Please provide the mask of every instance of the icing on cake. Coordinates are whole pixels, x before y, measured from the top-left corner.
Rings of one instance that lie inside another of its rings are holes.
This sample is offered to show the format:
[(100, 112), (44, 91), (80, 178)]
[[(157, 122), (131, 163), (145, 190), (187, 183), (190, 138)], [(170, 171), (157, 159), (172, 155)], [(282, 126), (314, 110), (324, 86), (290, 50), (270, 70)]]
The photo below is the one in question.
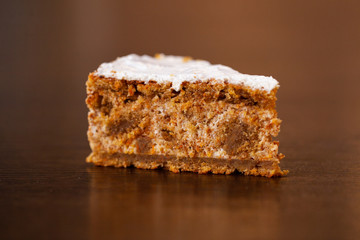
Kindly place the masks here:
[(154, 57), (151, 57), (146, 55), (140, 56), (135, 54), (131, 54), (126, 56), (117, 58), (115, 61), (101, 64), (95, 73), (95, 75), (120, 79), (142, 81), (146, 83), (150, 81), (155, 81), (159, 83), (166, 83), (171, 82), (174, 90), (178, 91), (181, 89), (181, 85), (184, 81), (191, 82), (196, 82), (198, 81), (214, 83), (220, 82), (221, 83), (227, 82), (233, 84), (245, 85), (253, 89), (265, 90), (265, 91), (269, 92), (275, 88), (279, 87), (279, 83), (274, 78), (264, 76), (243, 74), (229, 67), (218, 64), (214, 65), (205, 60), (193, 60), (188, 57), (174, 56), (159, 54)]

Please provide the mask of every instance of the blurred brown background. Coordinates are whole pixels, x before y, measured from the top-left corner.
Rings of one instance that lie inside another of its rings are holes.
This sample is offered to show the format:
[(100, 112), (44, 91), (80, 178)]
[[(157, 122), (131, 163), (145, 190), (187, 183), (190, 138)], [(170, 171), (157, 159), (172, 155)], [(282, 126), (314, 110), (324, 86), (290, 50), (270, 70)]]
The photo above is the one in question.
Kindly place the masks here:
[[(278, 79), (281, 85), (279, 93), (279, 107), (280, 117), (284, 120), (282, 136), (295, 135), (305, 140), (328, 139), (341, 133), (352, 134), (353, 130), (347, 127), (360, 122), (359, 114), (355, 113), (351, 118), (344, 115), (344, 111), (352, 111), (354, 106), (359, 106), (358, 87), (357, 83), (360, 79), (360, 4), (356, 1), (286, 1), (282, 0), (272, 1), (117, 1), (80, 1), (23, 1), (15, 0), (4, 3), (1, 9), (1, 71), (2, 75), (1, 100), (2, 106), (13, 114), (3, 114), (2, 121), (8, 121), (17, 118), (32, 118), (36, 116), (26, 112), (33, 108), (43, 114), (43, 118), (52, 121), (52, 114), (61, 114), (63, 127), (77, 123), (85, 129), (84, 83), (88, 73), (96, 69), (101, 62), (113, 60), (118, 56), (134, 53), (152, 55), (159, 52), (177, 55), (186, 55), (228, 65), (244, 73), (271, 75)], [(43, 104), (50, 101), (59, 105), (57, 111), (50, 105)], [(25, 122), (20, 128), (45, 128), (45, 126), (27, 126)], [(71, 134), (72, 130), (63, 129)], [(332, 108), (322, 109), (328, 106)]]
[[(264, 0), (182, 1), (178, 0), (132, 1), (99, 0), (29, 1), (2, 1), (0, 11), (0, 71), (2, 75), (0, 89), (0, 187), (1, 239), (24, 238), (90, 238), (122, 236), (127, 239), (139, 237), (162, 238), (161, 230), (175, 238), (188, 238), (201, 235), (211, 239), (217, 236), (255, 238), (326, 239), (360, 237), (360, 209), (357, 204), (360, 200), (360, 126), (360, 102), (358, 93), (360, 86), (360, 1), (321, 0), (309, 1)], [(120, 169), (98, 169), (83, 162), (90, 150), (86, 138), (87, 125), (85, 99), (85, 83), (88, 73), (96, 69), (100, 63), (131, 53), (152, 55), (159, 52), (176, 55), (186, 55), (230, 66), (244, 73), (274, 76), (282, 85), (278, 93), (278, 112), (283, 122), (280, 138), (280, 150), (287, 156), (282, 163), (282, 167), (291, 171), (286, 179), (272, 180), (234, 176), (197, 176), (185, 174), (175, 176), (168, 173)], [(139, 232), (135, 232), (137, 221), (146, 227)], [(111, 218), (114, 225), (101, 224)], [(188, 199), (185, 211), (181, 198)], [(101, 202), (105, 203), (103, 211), (97, 209)], [(143, 211), (133, 210), (145, 203)], [(191, 215), (198, 210), (200, 215)], [(16, 231), (20, 225), (23, 231)]]

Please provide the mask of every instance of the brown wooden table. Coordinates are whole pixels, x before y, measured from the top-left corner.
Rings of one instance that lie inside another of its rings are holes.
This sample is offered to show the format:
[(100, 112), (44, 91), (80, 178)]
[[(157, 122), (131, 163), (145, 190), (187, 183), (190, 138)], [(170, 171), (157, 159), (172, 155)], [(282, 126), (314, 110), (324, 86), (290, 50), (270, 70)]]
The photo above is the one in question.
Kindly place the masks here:
[[(0, 97), (0, 239), (360, 239), (360, 30), (360, 4), (355, 1), (209, 1), (205, 3), (190, 1), (9, 1), (0, 8), (1, 45), (0, 64), (1, 79)], [(160, 170), (117, 169), (95, 167), (84, 162), (90, 151), (86, 137), (87, 125), (85, 99), (85, 83), (87, 74), (101, 63), (132, 52), (152, 54), (159, 52), (171, 54), (187, 55), (229, 65), (245, 73), (272, 75), (280, 81), (278, 108), (283, 123), (280, 137), (280, 149), (286, 156), (281, 165), (291, 171), (287, 177), (270, 179), (237, 175), (200, 175), (189, 173), (175, 174)]]

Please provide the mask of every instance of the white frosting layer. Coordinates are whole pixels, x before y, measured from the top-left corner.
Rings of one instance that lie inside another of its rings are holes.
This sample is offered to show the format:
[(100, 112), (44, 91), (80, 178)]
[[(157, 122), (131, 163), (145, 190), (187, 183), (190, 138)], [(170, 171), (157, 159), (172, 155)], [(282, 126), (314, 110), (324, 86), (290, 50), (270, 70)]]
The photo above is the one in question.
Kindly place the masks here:
[(263, 76), (242, 74), (229, 67), (219, 64), (213, 65), (206, 61), (200, 60), (190, 60), (189, 58), (177, 56), (168, 56), (161, 54), (154, 57), (146, 56), (148, 55), (139, 56), (135, 54), (125, 56), (117, 58), (115, 61), (108, 63), (104, 63), (100, 65), (95, 74), (99, 76), (110, 77), (118, 79), (135, 80), (143, 81), (147, 83), (151, 80), (160, 83), (164, 83), (171, 82), (174, 90), (179, 91), (184, 81), (191, 82), (204, 81), (212, 83), (222, 83), (227, 82), (233, 84), (245, 85), (253, 89), (259, 89), (269, 92), (280, 85), (278, 83), (274, 78)]

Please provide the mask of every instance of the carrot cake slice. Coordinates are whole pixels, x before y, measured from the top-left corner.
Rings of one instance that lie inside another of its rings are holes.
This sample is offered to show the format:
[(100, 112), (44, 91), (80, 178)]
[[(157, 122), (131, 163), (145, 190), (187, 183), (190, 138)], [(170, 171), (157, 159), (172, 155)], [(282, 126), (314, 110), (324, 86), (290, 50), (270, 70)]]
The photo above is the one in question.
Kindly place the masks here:
[(169, 56), (159, 54), (154, 57), (131, 54), (117, 59), (113, 62), (101, 64), (97, 70), (89, 74), (87, 84), (87, 97), (86, 102), (89, 109), (88, 118), (89, 123), (88, 136), (92, 152), (86, 161), (103, 166), (127, 167), (132, 166), (145, 169), (165, 168), (173, 172), (188, 171), (200, 173), (230, 174), (236, 171), (248, 175), (272, 177), (285, 175), (288, 171), (280, 169), (279, 164), (283, 155), (278, 153), (279, 142), (271, 140), (279, 133), (281, 120), (277, 117), (276, 106), (276, 93), (279, 87), (278, 81), (271, 77), (242, 74), (225, 65), (214, 65), (202, 60), (193, 60), (189, 57)]

